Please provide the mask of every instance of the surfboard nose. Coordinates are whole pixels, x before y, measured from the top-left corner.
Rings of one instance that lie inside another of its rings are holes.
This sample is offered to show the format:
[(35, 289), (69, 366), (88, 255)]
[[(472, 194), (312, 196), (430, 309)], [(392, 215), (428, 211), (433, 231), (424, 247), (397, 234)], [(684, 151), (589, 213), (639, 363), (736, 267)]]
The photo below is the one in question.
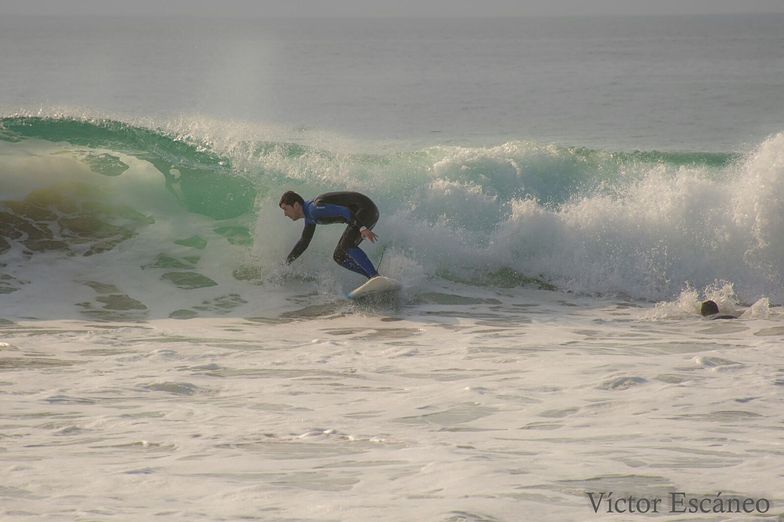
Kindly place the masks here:
[(401, 284), (396, 280), (383, 276), (379, 275), (370, 279), (362, 285), (349, 293), (349, 298), (354, 299), (367, 296), (400, 290)]

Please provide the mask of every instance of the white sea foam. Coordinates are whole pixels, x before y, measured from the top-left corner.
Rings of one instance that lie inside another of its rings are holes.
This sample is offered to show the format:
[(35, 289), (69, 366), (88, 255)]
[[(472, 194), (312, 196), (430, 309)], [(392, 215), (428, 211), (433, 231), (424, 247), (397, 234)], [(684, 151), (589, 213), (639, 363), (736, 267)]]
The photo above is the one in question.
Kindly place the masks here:
[(0, 416), (5, 428), (0, 458), (5, 464), (3, 516), (40, 519), (83, 514), (143, 519), (165, 511), (169, 520), (282, 517), (327, 520), (397, 520), (403, 515), (434, 520), (517, 520), (522, 512), (543, 521), (580, 520), (595, 516), (586, 495), (590, 490), (664, 498), (673, 490), (699, 495), (729, 492), (781, 502), (775, 414), (781, 375), (771, 361), (778, 358), (781, 314), (727, 322), (706, 321), (694, 313), (650, 320), (640, 303), (576, 297), (556, 292), (525, 290), (492, 291), (454, 284), (429, 290), (492, 301), (485, 304), (408, 304), (399, 310), (348, 310), (348, 315), (278, 315), (303, 304), (291, 294), (274, 310), (250, 318), (156, 320), (138, 324), (72, 321), (21, 321), (0, 330), (19, 351), (0, 351), (5, 397)]

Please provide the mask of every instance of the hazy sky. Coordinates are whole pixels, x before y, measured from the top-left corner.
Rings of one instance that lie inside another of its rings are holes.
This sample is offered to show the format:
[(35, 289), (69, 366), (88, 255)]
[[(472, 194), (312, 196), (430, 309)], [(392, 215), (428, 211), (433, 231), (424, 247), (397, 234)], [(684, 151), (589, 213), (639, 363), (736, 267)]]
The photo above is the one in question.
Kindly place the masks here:
[(512, 16), (618, 14), (624, 15), (643, 14), (756, 13), (784, 13), (784, 0), (132, 0), (0, 0), (0, 14), (71, 14), (82, 15), (91, 13), (105, 15), (179, 15), (248, 17), (253, 16), (286, 17), (292, 16), (335, 17), (402, 16)]

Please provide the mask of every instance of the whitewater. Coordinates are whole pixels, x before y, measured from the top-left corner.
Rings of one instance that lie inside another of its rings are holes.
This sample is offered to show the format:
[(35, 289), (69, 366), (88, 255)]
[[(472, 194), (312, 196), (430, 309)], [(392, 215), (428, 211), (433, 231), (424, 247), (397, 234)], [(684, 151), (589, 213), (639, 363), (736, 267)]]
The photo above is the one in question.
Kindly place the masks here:
[[(17, 72), (0, 98), (0, 512), (2, 520), (131, 520), (396, 521), (409, 519), (460, 522), (624, 520), (777, 520), (784, 515), (780, 405), (784, 381), (780, 343), (784, 334), (784, 125), (751, 131), (746, 123), (764, 113), (777, 118), (770, 101), (695, 120), (699, 131), (691, 142), (673, 122), (635, 126), (621, 99), (611, 137), (603, 119), (582, 117), (558, 137), (553, 130), (587, 107), (584, 98), (567, 107), (548, 106), (550, 128), (529, 105), (519, 109), (512, 88), (473, 119), (497, 83), (453, 83), (468, 62), (514, 86), (525, 85), (532, 100), (545, 95), (535, 83), (564, 69), (516, 78), (508, 60), (577, 63), (614, 55), (620, 37), (633, 56), (670, 57), (669, 70), (683, 81), (721, 68), (712, 48), (732, 61), (776, 40), (769, 31), (755, 40), (728, 19), (695, 22), (684, 39), (651, 45), (650, 34), (680, 35), (669, 22), (653, 27), (633, 19), (615, 33), (598, 22), (549, 21), (557, 31), (518, 38), (513, 22), (493, 22), (481, 30), (463, 21), (444, 29), (418, 22), (396, 34), (387, 22), (326, 25), (277, 42), (277, 52), (311, 52), (311, 73), (296, 67), (286, 81), (366, 81), (346, 72), (371, 50), (420, 49), (423, 55), (384, 58), (398, 74), (382, 76), (420, 101), (399, 97), (385, 109), (373, 93), (347, 92), (358, 106), (382, 116), (376, 123), (350, 114), (331, 120), (344, 98), (337, 90), (296, 109), (286, 124), (267, 114), (227, 115), (218, 110), (190, 113), (178, 105), (207, 95), (191, 85), (176, 95), (162, 73), (146, 107), (58, 83), (45, 91), (22, 62), (0, 66)], [(343, 226), (320, 225), (308, 250), (291, 266), (284, 260), (303, 230), (277, 207), (284, 190), (295, 190), (307, 198), (338, 189), (369, 194), (379, 207), (378, 243), (362, 245), (381, 273), (402, 282), (400, 298), (361, 304), (345, 296), (363, 281), (331, 260)], [(192, 41), (180, 26), (137, 28), (117, 21), (81, 22), (82, 37), (48, 20), (26, 23), (92, 56), (97, 41), (119, 56), (129, 34), (146, 33), (167, 57), (186, 58)], [(429, 80), (443, 87), (444, 103), (423, 104), (407, 70), (439, 58), (448, 64)], [(177, 78), (186, 70), (129, 62), (131, 68), (105, 75), (137, 93), (148, 92), (127, 74), (166, 71)], [(628, 512), (632, 503), (594, 503), (611, 498), (662, 499), (658, 512)], [(694, 45), (711, 58), (686, 72), (670, 50), (692, 51)], [(700, 304), (712, 298), (729, 320), (701, 317)], [(680, 511), (676, 498), (706, 500), (707, 511)], [(700, 103), (710, 104), (735, 89), (718, 82)], [(451, 119), (462, 94), (481, 101)], [(750, 39), (744, 52), (726, 53), (738, 33)], [(451, 120), (458, 129), (421, 134), (422, 129)], [(759, 89), (778, 85), (778, 75), (760, 72)], [(393, 112), (415, 113), (421, 118), (394, 126)], [(529, 116), (516, 132), (502, 113)], [(643, 72), (615, 87), (635, 93)], [(592, 86), (593, 71), (576, 74), (575, 86)], [(1, 38), (19, 44), (23, 32), (10, 26)], [(585, 44), (584, 54), (571, 59), (574, 39)], [(340, 72), (323, 80), (323, 60)], [(728, 145), (730, 134), (743, 135), (747, 142)], [(239, 41), (252, 33), (236, 21)], [(367, 45), (358, 50), (346, 30)], [(751, 498), (754, 510), (734, 509)], [(651, 114), (662, 100), (650, 97)]]

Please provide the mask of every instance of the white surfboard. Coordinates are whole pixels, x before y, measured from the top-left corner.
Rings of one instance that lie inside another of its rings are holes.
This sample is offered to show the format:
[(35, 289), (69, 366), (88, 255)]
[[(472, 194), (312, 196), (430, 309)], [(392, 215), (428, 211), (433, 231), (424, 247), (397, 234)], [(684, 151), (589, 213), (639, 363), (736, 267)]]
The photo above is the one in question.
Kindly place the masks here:
[(348, 297), (352, 299), (357, 299), (385, 294), (399, 291), (401, 287), (400, 283), (390, 278), (383, 276), (376, 276), (351, 292)]

